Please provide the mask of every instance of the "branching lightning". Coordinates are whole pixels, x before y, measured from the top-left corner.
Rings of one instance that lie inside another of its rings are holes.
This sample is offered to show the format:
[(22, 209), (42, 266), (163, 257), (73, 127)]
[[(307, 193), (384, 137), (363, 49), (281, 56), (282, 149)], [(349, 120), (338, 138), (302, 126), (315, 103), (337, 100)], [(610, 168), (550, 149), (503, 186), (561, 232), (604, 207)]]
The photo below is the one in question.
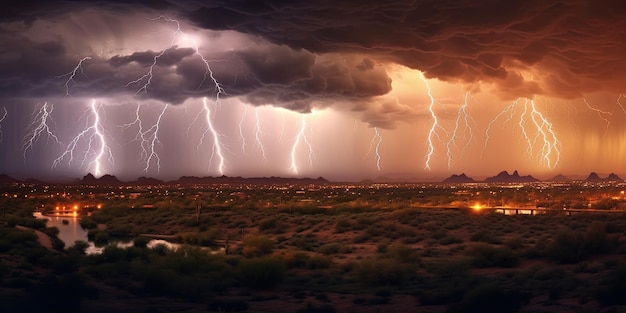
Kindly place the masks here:
[(57, 76), (57, 78), (68, 77), (68, 78), (65, 84), (65, 88), (66, 96), (71, 96), (70, 91), (69, 93), (70, 84), (76, 84), (74, 80), (74, 79), (76, 75), (79, 70), (83, 76), (86, 76), (84, 72), (83, 73), (82, 63), (87, 60), (91, 60), (92, 58), (88, 56), (83, 58), (82, 58), (74, 68), (73, 70), (65, 74)]
[(313, 158), (313, 150), (306, 133), (307, 128), (307, 124), (306, 115), (302, 115), (301, 124), (300, 129), (297, 134), (291, 150), (291, 164), (289, 170), (292, 174), (299, 175), (299, 169), (297, 163), (297, 159), (296, 155), (297, 149), (301, 141), (304, 142), (308, 149), (309, 165), (312, 166)]
[(626, 110), (623, 105), (620, 101), (621, 98), (626, 98), (626, 95), (624, 94), (620, 94), (617, 99), (616, 102), (616, 103), (621, 109), (624, 113), (625, 114), (626, 114)]
[[(607, 111), (604, 111), (600, 109), (594, 107), (590, 105), (586, 98), (583, 98), (583, 100), (586, 105), (590, 110), (594, 111), (598, 114), (599, 118), (603, 120), (607, 125), (607, 131), (606, 129), (607, 133), (610, 126), (610, 122), (609, 119), (605, 117), (605, 115), (609, 115), (612, 116), (612, 113)], [(618, 101), (619, 103), (619, 99), (618, 97)]]
[(375, 147), (376, 162), (377, 168), (379, 172), (381, 169), (381, 162), (380, 147), (382, 143), (383, 140), (377, 127), (374, 128), (375, 132), (375, 137), (377, 138), (376, 149)]
[(0, 118), (0, 142), (1, 144), (3, 140), (2, 123), (4, 121), (8, 114), (6, 107), (3, 107), (4, 114), (3, 112), (2, 118), (1, 116)]
[[(493, 124), (502, 116), (508, 113), (508, 117), (504, 124), (511, 120), (517, 108), (521, 106), (521, 111), (518, 123), (523, 137), (527, 145), (527, 154), (532, 157), (535, 145), (539, 142), (541, 147), (538, 152), (539, 159), (550, 169), (556, 168), (560, 160), (560, 143), (554, 130), (552, 124), (537, 108), (534, 99), (524, 99), (522, 104), (522, 98), (518, 98), (510, 104), (505, 107), (502, 111), (491, 120), (486, 129), (486, 139), (481, 153), (481, 157), (486, 148), (489, 138), (489, 132)], [(534, 127), (535, 131), (535, 136), (532, 140), (526, 125), (527, 123), (531, 123)]]
[(261, 136), (264, 134), (261, 129), (260, 124), (260, 119), (258, 114), (259, 108), (257, 108), (259, 107), (255, 108), (255, 137), (257, 145), (261, 151), (263, 159), (267, 161), (265, 150), (265, 148), (261, 140)]
[(22, 147), (24, 159), (26, 159), (26, 155), (28, 150), (33, 148), (34, 143), (40, 138), (42, 134), (46, 135), (47, 139), (51, 139), (58, 144), (60, 144), (58, 137), (53, 133), (50, 127), (49, 123), (51, 123), (51, 114), (54, 109), (53, 105), (45, 102), (38, 111), (33, 114), (33, 119), (31, 123), (28, 128), (33, 130), (24, 137)]
[[(58, 158), (53, 161), (52, 168), (56, 167), (68, 156), (68, 164), (73, 163), (75, 151), (78, 145), (84, 138), (87, 142), (87, 148), (83, 154), (82, 164), (84, 164), (91, 155), (93, 155), (93, 160), (89, 162), (89, 166), (93, 166), (94, 176), (99, 177), (103, 174), (102, 167), (103, 158), (107, 155), (110, 163), (113, 163), (113, 154), (105, 139), (103, 126), (101, 120), (100, 111), (101, 105), (97, 105), (95, 99), (93, 99), (90, 106), (90, 114), (93, 118), (93, 123), (87, 125), (85, 129), (75, 136), (67, 146), (65, 150)], [(95, 141), (98, 141), (99, 147), (94, 150)]]
[(198, 151), (202, 144), (206, 135), (210, 132), (213, 139), (213, 145), (212, 154), (210, 159), (211, 161), (216, 154), (218, 158), (218, 171), (220, 175), (224, 175), (225, 165), (225, 159), (223, 153), (224, 148), (222, 143), (220, 139), (221, 135), (217, 132), (212, 123), (211, 110), (207, 102), (207, 98), (205, 96), (203, 99), (203, 109), (200, 111), (205, 113), (205, 116), (207, 127), (202, 134), (200, 141), (197, 147)]
[(466, 142), (462, 149), (461, 154), (463, 154), (471, 142), (473, 138), (473, 129), (470, 123), (473, 119), (469, 115), (467, 112), (469, 93), (470, 92), (466, 92), (463, 105), (459, 109), (457, 113), (457, 117), (455, 121), (455, 126), (447, 144), (448, 169), (450, 169), (452, 165), (453, 154), (452, 153), (452, 147), (456, 140), (459, 131), (459, 127), (461, 119), (463, 119), (464, 126), (466, 130)]
[(433, 138), (438, 135), (436, 133), (436, 129), (438, 126), (438, 120), (437, 116), (434, 111), (435, 100), (432, 94), (430, 86), (428, 82), (422, 73), (419, 74), (424, 83), (427, 89), (427, 93), (430, 100), (429, 109), (431, 116), (433, 122), (428, 135), (427, 139), (428, 143), (428, 147), (425, 164), (425, 169), (430, 171), (430, 162), (434, 154), (434, 147)]
[(245, 136), (243, 130), (243, 124), (245, 120), (245, 118), (247, 114), (247, 105), (243, 105), (243, 110), (240, 121), (238, 125), (239, 132), (241, 144), (241, 149), (244, 155), (246, 152), (246, 141)]
[[(560, 159), (559, 142), (552, 128), (552, 124), (544, 117), (542, 113), (537, 110), (535, 104), (534, 100), (530, 100), (531, 108), (530, 117), (537, 129), (537, 136), (541, 136), (541, 141), (542, 143), (540, 151), (540, 156), (550, 170), (557, 165)], [(525, 108), (528, 104), (528, 100), (525, 104)], [(552, 159), (554, 159), (554, 164), (552, 164)]]
[(366, 158), (373, 150), (374, 150), (376, 161), (376, 163), (378, 171), (382, 170), (381, 169), (381, 165), (380, 164), (381, 162), (380, 147), (382, 144), (383, 139), (377, 127), (374, 127), (374, 135), (371, 140), (368, 151), (365, 155)]
[(140, 116), (140, 111), (141, 105), (139, 102), (135, 111), (135, 119), (131, 122), (120, 126), (125, 129), (136, 125), (138, 129), (137, 134), (132, 141), (139, 141), (141, 149), (140, 157), (145, 163), (143, 170), (146, 174), (147, 173), (152, 163), (156, 163), (157, 169), (157, 173), (160, 172), (160, 158), (156, 150), (155, 146), (160, 143), (158, 136), (161, 121), (164, 114), (168, 107), (165, 103), (154, 124), (149, 128), (144, 130), (143, 122)]

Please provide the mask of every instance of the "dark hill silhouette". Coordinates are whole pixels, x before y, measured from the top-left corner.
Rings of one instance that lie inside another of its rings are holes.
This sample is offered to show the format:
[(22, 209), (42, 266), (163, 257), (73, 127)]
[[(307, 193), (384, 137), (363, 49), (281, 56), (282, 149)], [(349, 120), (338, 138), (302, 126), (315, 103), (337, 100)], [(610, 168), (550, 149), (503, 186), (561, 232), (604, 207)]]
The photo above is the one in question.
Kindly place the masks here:
[(557, 182), (562, 182), (573, 181), (570, 178), (561, 174), (559, 174), (555, 176), (548, 180), (546, 181)]
[(586, 177), (585, 181), (592, 182), (598, 182), (602, 181), (602, 180), (596, 172), (591, 172), (587, 178)]
[(297, 184), (301, 185), (310, 184), (327, 184), (329, 181), (321, 177), (315, 179), (311, 178), (296, 178), (270, 177), (255, 177), (251, 178), (233, 177), (222, 176), (218, 177), (206, 177), (184, 176), (177, 180), (168, 182), (172, 184), (191, 185), (220, 184)]
[(78, 184), (85, 185), (121, 185), (122, 183), (116, 176), (106, 174), (99, 178), (95, 178), (91, 173), (86, 174), (81, 180), (78, 181)]
[(145, 186), (156, 185), (160, 185), (164, 184), (164, 181), (154, 178), (152, 178), (144, 176), (140, 177), (134, 181), (127, 182), (127, 184), (132, 185), (141, 185)]
[(20, 181), (9, 176), (5, 174), (1, 174), (3, 175), (0, 175), (0, 185), (10, 185), (15, 183), (19, 183)]
[(538, 182), (539, 180), (529, 175), (525, 176), (520, 176), (516, 169), (511, 175), (506, 171), (501, 171), (498, 175), (486, 178), (484, 182), (495, 183), (519, 183), (534, 182)]
[(442, 181), (445, 183), (471, 183), (476, 181), (473, 178), (469, 177), (464, 173), (463, 173), (459, 175), (454, 174), (447, 178)]
[(606, 179), (605, 177), (605, 181), (621, 181), (624, 180), (617, 175), (613, 173), (610, 173)]

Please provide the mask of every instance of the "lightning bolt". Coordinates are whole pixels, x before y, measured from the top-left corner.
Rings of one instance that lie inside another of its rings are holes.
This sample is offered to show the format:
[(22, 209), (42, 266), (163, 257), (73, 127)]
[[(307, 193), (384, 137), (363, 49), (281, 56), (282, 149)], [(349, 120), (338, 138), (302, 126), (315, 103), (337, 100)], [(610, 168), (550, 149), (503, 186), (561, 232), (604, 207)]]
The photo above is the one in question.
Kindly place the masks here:
[(473, 129), (470, 124), (471, 118), (467, 112), (469, 92), (466, 92), (463, 105), (459, 109), (457, 113), (457, 117), (455, 121), (455, 126), (448, 142), (447, 146), (448, 168), (450, 169), (452, 165), (452, 161), (453, 157), (452, 152), (452, 146), (456, 139), (461, 119), (462, 118), (469, 137), (466, 142), (462, 149), (461, 154), (464, 154), (465, 150), (469, 145), (473, 138)]
[(558, 164), (560, 158), (559, 143), (555, 133), (552, 128), (552, 124), (544, 117), (542, 113), (537, 110), (534, 100), (530, 100), (531, 108), (531, 114), (530, 112), (531, 119), (537, 129), (537, 136), (541, 135), (543, 144), (542, 144), (540, 156), (546, 164), (549, 169), (554, 168), (551, 161), (554, 157), (554, 167)]
[(374, 127), (374, 132), (375, 132), (370, 143), (369, 148), (367, 152), (364, 157), (365, 158), (366, 157), (374, 150), (376, 161), (376, 163), (378, 171), (382, 170), (380, 164), (381, 162), (380, 147), (382, 143), (383, 139), (377, 127)]
[(150, 85), (154, 76), (154, 69), (161, 57), (170, 50), (175, 47), (178, 38), (182, 36), (184, 40), (189, 40), (193, 45), (195, 53), (205, 65), (205, 72), (203, 78), (198, 87), (199, 90), (207, 79), (210, 79), (214, 85), (216, 96), (216, 103), (218, 103), (221, 95), (226, 94), (221, 85), (214, 76), (210, 66), (210, 62), (200, 52), (198, 43), (183, 32), (181, 28), (178, 20), (162, 16), (157, 17), (151, 20), (163, 20), (167, 22), (173, 23), (176, 25), (176, 29), (173, 34), (169, 45), (153, 57), (153, 63), (148, 67), (148, 71), (143, 75), (135, 80), (129, 82), (125, 85), (128, 87), (132, 85), (140, 85), (139, 89), (135, 92), (138, 94), (141, 92), (147, 93), (148, 88)]
[(54, 109), (53, 105), (45, 102), (37, 112), (33, 114), (33, 119), (31, 123), (28, 128), (33, 130), (24, 137), (22, 146), (23, 154), (25, 160), (28, 150), (33, 148), (34, 143), (40, 138), (42, 134), (46, 135), (48, 139), (52, 138), (57, 144), (60, 144), (58, 137), (53, 133), (49, 125), (52, 113)]
[(247, 105), (244, 104), (243, 106), (243, 110), (240, 121), (238, 125), (239, 132), (241, 143), (241, 148), (243, 153), (245, 154), (246, 152), (246, 141), (245, 136), (243, 132), (243, 124), (245, 120), (245, 118), (247, 114)]
[(381, 165), (380, 164), (381, 162), (380, 147), (382, 143), (383, 139), (377, 127), (374, 128), (375, 132), (375, 136), (377, 140), (375, 151), (376, 159), (376, 163), (378, 171), (382, 170), (381, 169)]
[(438, 120), (437, 116), (434, 111), (435, 100), (432, 94), (430, 86), (426, 79), (424, 75), (420, 71), (420, 76), (425, 85), (427, 89), (427, 93), (430, 100), (429, 109), (430, 114), (433, 121), (427, 138), (428, 144), (428, 148), (426, 156), (425, 167), (426, 170), (430, 170), (430, 162), (434, 154), (434, 150), (433, 137), (437, 136), (436, 131), (437, 126), (438, 128)]
[(621, 98), (626, 98), (626, 95), (622, 94), (620, 94), (617, 99), (616, 102), (617, 105), (621, 108), (624, 113), (625, 114), (626, 114), (626, 110), (620, 101)]
[(306, 115), (302, 115), (301, 126), (297, 134), (293, 145), (291, 151), (291, 164), (288, 171), (298, 176), (299, 172), (296, 155), (297, 149), (301, 141), (305, 143), (308, 148), (309, 154), (308, 153), (309, 159), (309, 165), (312, 166), (313, 154), (313, 150), (311, 145), (306, 134), (307, 124)]
[(150, 167), (150, 165), (153, 159), (155, 160), (157, 168), (157, 173), (159, 173), (161, 168), (160, 163), (160, 158), (155, 149), (156, 144), (160, 144), (160, 141), (158, 137), (158, 134), (161, 121), (169, 105), (164, 104), (163, 108), (158, 117), (154, 125), (147, 130), (147, 131), (141, 136), (145, 138), (148, 134), (146, 143), (148, 147), (146, 150), (150, 151), (149, 152), (146, 158), (146, 164), (144, 168), (144, 172), (147, 173)]
[(83, 58), (82, 58), (74, 68), (73, 70), (65, 74), (63, 74), (56, 77), (59, 78), (68, 77), (67, 82), (66, 80), (65, 86), (66, 96), (71, 96), (70, 91), (69, 93), (70, 83), (71, 83), (75, 85), (76, 84), (74, 80), (75, 77), (78, 71), (79, 70), (80, 70), (82, 75), (86, 76), (84, 72), (83, 73), (82, 63), (87, 60), (91, 60), (92, 58), (88, 56)]
[(0, 142), (1, 144), (3, 140), (2, 123), (4, 121), (8, 114), (6, 107), (3, 107), (4, 114), (3, 112), (2, 118), (1, 116), (0, 118)]
[[(78, 144), (84, 139), (87, 141), (87, 148), (83, 154), (82, 164), (85, 163), (90, 154), (94, 154), (94, 159), (89, 163), (89, 167), (93, 165), (94, 176), (99, 177), (102, 175), (102, 160), (105, 155), (109, 155), (109, 162), (113, 164), (113, 155), (111, 150), (107, 144), (104, 134), (104, 129), (101, 122), (100, 110), (101, 106), (96, 104), (96, 100), (93, 99), (89, 108), (91, 116), (93, 117), (93, 123), (77, 134), (67, 146), (65, 150), (58, 158), (53, 161), (52, 168), (56, 168), (66, 157), (69, 157), (68, 164), (72, 163), (74, 159), (74, 154)], [(99, 141), (99, 148), (94, 149), (95, 141)]]
[(606, 133), (607, 132), (608, 132), (610, 124), (610, 121), (604, 116), (607, 115), (611, 115), (612, 117), (612, 113), (610, 112), (604, 111), (600, 109), (594, 107), (590, 105), (588, 101), (584, 98), (583, 99), (583, 100), (586, 105), (590, 110), (594, 111), (598, 114), (599, 118), (603, 120), (607, 125)]
[(211, 163), (213, 158), (216, 154), (219, 160), (218, 165), (218, 171), (220, 175), (224, 175), (225, 163), (225, 159), (223, 153), (224, 148), (220, 139), (220, 135), (215, 129), (212, 122), (211, 114), (211, 110), (207, 102), (207, 98), (205, 96), (203, 99), (203, 108), (200, 113), (204, 112), (206, 120), (207, 127), (202, 134), (200, 141), (197, 147), (197, 151), (202, 144), (206, 135), (210, 132), (213, 139), (213, 145), (212, 154), (210, 160)]
[(135, 118), (132, 122), (119, 126), (126, 129), (136, 125), (138, 129), (135, 138), (130, 142), (139, 141), (141, 149), (140, 157), (145, 163), (143, 171), (147, 173), (153, 160), (156, 164), (157, 168), (157, 172), (160, 172), (160, 158), (154, 147), (160, 143), (158, 136), (159, 127), (163, 116), (169, 105), (164, 104), (163, 108), (157, 118), (156, 122), (148, 129), (144, 130), (143, 122), (140, 116), (140, 111), (141, 105), (139, 102), (135, 111)]
[[(508, 105), (498, 114), (489, 122), (487, 127), (485, 131), (485, 142), (482, 150), (481, 151), (481, 159), (487, 147), (490, 136), (489, 134), (492, 126), (500, 117), (508, 113), (509, 113), (509, 116), (507, 120), (511, 120), (514, 113), (515, 108), (518, 102), (521, 98), (518, 98), (510, 104)], [(524, 130), (523, 124), (519, 126)]]
[[(527, 155), (532, 156), (534, 148), (539, 140), (541, 147), (538, 153), (541, 162), (551, 169), (555, 168), (558, 164), (560, 160), (560, 143), (554, 130), (553, 126), (543, 114), (537, 108), (534, 100), (525, 99), (522, 105), (522, 98), (518, 98), (510, 104), (505, 107), (495, 118), (490, 121), (486, 130), (486, 138), (481, 155), (485, 151), (489, 138), (489, 132), (493, 124), (502, 116), (508, 113), (508, 117), (505, 121), (505, 124), (512, 119), (517, 108), (521, 106), (521, 112), (517, 123), (521, 130), (524, 139), (527, 145)], [(531, 122), (535, 129), (535, 136), (532, 140), (526, 125)]]
[(260, 119), (258, 114), (259, 108), (255, 108), (255, 121), (256, 119), (255, 128), (255, 138), (258, 146), (262, 153), (263, 160), (267, 160), (264, 146), (261, 140), (261, 135), (262, 137), (263, 133), (261, 130), (260, 123)]
[(180, 24), (177, 20), (173, 20), (162, 16), (151, 20), (158, 20), (162, 19), (168, 22), (174, 22), (177, 26), (176, 30), (172, 36), (172, 39), (169, 46), (162, 50), (157, 54), (153, 58), (153, 63), (148, 67), (148, 71), (140, 77), (134, 80), (127, 83), (126, 87), (133, 85), (138, 85), (139, 87), (135, 94), (139, 94), (141, 92), (147, 93), (148, 88), (152, 82), (154, 69), (158, 62), (161, 57), (168, 51), (174, 47), (177, 40), (179, 36), (183, 34), (180, 28)]

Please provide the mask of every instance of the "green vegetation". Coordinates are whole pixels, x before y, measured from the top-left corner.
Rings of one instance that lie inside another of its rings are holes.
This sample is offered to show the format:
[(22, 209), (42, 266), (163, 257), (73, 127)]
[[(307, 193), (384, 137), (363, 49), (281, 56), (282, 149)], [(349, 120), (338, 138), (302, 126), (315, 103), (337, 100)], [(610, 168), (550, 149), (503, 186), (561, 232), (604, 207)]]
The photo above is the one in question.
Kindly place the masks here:
[[(5, 206), (0, 221), (0, 312), (64, 311), (69, 312), (129, 311), (150, 312), (183, 311), (238, 312), (254, 311), (331, 312), (421, 311), (422, 305), (435, 312), (623, 311), (626, 307), (623, 295), (626, 285), (626, 215), (617, 213), (554, 214), (508, 216), (465, 209), (419, 208), (410, 204), (450, 203), (439, 189), (424, 190), (412, 188), (357, 190), (344, 194), (342, 201), (321, 196), (323, 191), (311, 189), (305, 201), (296, 201), (294, 190), (249, 190), (250, 196), (234, 199), (228, 190), (214, 192), (196, 191), (199, 200), (191, 200), (189, 189), (170, 196), (147, 195), (137, 201), (119, 197), (103, 202), (103, 208), (80, 220), (88, 231), (89, 239), (105, 246), (102, 254), (86, 255), (88, 244), (83, 241), (65, 244), (57, 238), (60, 230), (32, 217), (32, 209), (50, 200), (35, 199), (15, 204), (5, 199), (0, 200)], [(50, 236), (54, 249), (50, 250), (41, 246), (35, 233), (15, 226), (37, 229)], [(164, 245), (149, 246), (150, 238), (163, 238), (182, 244), (173, 250)], [(522, 200), (529, 193), (524, 190), (506, 190), (501, 198)], [(113, 244), (118, 239), (133, 240), (129, 248), (120, 248)], [(195, 201), (203, 201), (202, 212), (196, 216)], [(494, 197), (492, 192), (482, 192), (474, 198)], [(120, 193), (114, 189), (105, 190), (107, 194)], [(154, 203), (154, 208), (141, 206)]]

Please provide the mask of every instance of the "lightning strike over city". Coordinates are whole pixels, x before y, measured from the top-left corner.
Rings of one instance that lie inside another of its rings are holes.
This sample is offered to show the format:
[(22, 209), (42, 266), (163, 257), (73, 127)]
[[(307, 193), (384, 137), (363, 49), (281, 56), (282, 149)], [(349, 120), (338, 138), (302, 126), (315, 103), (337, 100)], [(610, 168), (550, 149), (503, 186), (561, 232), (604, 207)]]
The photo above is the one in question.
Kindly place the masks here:
[(432, 119), (432, 123), (428, 133), (427, 140), (428, 145), (424, 169), (431, 170), (430, 163), (435, 151), (434, 144), (434, 138), (438, 136), (436, 132), (439, 125), (438, 119), (437, 115), (434, 110), (435, 100), (434, 96), (432, 94), (431, 88), (427, 80), (421, 72), (420, 77), (427, 88), (427, 92), (429, 100), (428, 110)]
[(216, 130), (213, 124), (213, 120), (210, 106), (207, 102), (207, 98), (205, 96), (202, 100), (203, 106), (202, 112), (205, 114), (206, 126), (205, 130), (202, 134), (200, 141), (198, 145), (198, 149), (202, 145), (207, 134), (212, 138), (212, 144), (211, 155), (209, 159), (210, 164), (215, 156), (218, 160), (217, 172), (218, 170), (219, 175), (224, 175), (225, 167), (225, 159), (223, 150), (225, 149), (223, 146), (220, 133)]
[(308, 156), (309, 166), (313, 166), (313, 149), (309, 140), (307, 133), (308, 128), (306, 115), (302, 115), (299, 131), (298, 131), (292, 146), (291, 148), (290, 161), (291, 159), (289, 170), (292, 174), (297, 175), (299, 174), (299, 166), (300, 162), (298, 160), (298, 150), (301, 146), (305, 148)]
[[(80, 166), (87, 164), (88, 168), (93, 171), (94, 176), (99, 177), (105, 174), (103, 171), (105, 161), (108, 161), (109, 165), (113, 165), (114, 157), (112, 151), (107, 142), (105, 135), (105, 131), (102, 122), (101, 112), (102, 104), (97, 104), (95, 99), (92, 99), (91, 103), (87, 112), (85, 112), (86, 124), (85, 128), (76, 135), (66, 147), (64, 152), (52, 162), (52, 168), (56, 167), (62, 162), (67, 159), (68, 164), (71, 165), (74, 160), (76, 154), (83, 156)], [(84, 144), (83, 152), (77, 151), (81, 149), (80, 144)], [(88, 123), (91, 118), (92, 122)], [(105, 156), (108, 159), (104, 160)]]
[(324, 1), (320, 0), (8, 1), (0, 12), (0, 312), (434, 312), (626, 312), (626, 2), (616, 0), (471, 0), (396, 0)]
[[(316, 11), (298, 1), (292, 6), (275, 3), (249, 7), (247, 1), (228, 4), (218, 1), (182, 5), (175, 1), (162, 6), (140, 2), (124, 3), (106, 0), (77, 6), (62, 2), (14, 8), (0, 23), (0, 65), (3, 102), (0, 109), (3, 152), (0, 173), (46, 180), (107, 174), (130, 181), (141, 175), (169, 181), (184, 176), (229, 175), (245, 177), (323, 177), (332, 181), (406, 180), (429, 181), (461, 173), (483, 178), (505, 170), (522, 172), (545, 179), (560, 175), (583, 178), (590, 172), (626, 174), (626, 143), (621, 139), (626, 129), (626, 64), (619, 50), (624, 45), (619, 25), (626, 24), (619, 10), (609, 4), (602, 6), (612, 14), (598, 14), (591, 3), (568, 3), (558, 7), (536, 4), (488, 6), (509, 13), (497, 19), (486, 19), (500, 14), (445, 0), (441, 6), (431, 7), (421, 0), (381, 9), (379, 2), (365, 1), (356, 14), (337, 4), (326, 3)], [(551, 12), (555, 18), (541, 19), (532, 12)], [(82, 107), (96, 99), (84, 116)], [(594, 34), (594, 38), (572, 34)], [(573, 20), (598, 23), (569, 23)]]

